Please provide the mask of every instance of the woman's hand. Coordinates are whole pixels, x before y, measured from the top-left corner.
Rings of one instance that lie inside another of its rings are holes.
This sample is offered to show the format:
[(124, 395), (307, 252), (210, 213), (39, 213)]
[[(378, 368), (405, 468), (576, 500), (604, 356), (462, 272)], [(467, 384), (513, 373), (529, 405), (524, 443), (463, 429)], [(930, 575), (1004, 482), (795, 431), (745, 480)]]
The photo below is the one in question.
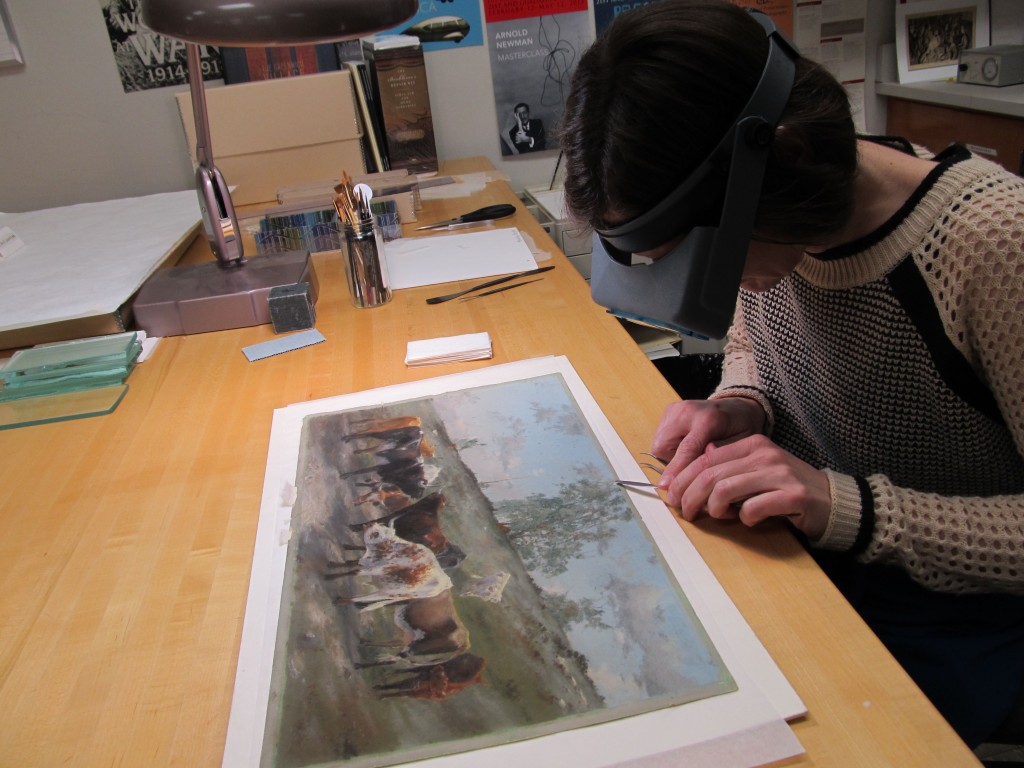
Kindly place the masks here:
[(666, 485), (681, 471), (703, 453), (709, 444), (714, 443), (721, 445), (761, 432), (764, 428), (765, 414), (759, 403), (748, 398), (732, 397), (715, 400), (686, 400), (670, 404), (665, 410), (655, 434), (652, 446), (652, 453), (667, 463), (663, 476)]
[(738, 518), (744, 525), (753, 526), (771, 517), (786, 517), (813, 541), (824, 535), (831, 510), (830, 485), (826, 474), (792, 455), (763, 435), (754, 435), (720, 447), (709, 444), (705, 452), (671, 480), (666, 501), (672, 506), (678, 506), (684, 519), (692, 521), (705, 514), (713, 518), (728, 519)]
[(784, 450), (760, 433), (764, 426), (764, 413), (758, 402), (744, 398), (724, 398), (712, 401), (685, 401), (668, 406), (655, 434), (651, 452), (664, 459), (670, 457), (659, 484), (666, 492), (666, 503), (679, 508), (684, 519), (692, 521), (705, 514), (720, 519), (738, 519), (750, 527), (772, 516), (785, 516), (814, 541), (824, 533), (832, 509), (828, 476)]

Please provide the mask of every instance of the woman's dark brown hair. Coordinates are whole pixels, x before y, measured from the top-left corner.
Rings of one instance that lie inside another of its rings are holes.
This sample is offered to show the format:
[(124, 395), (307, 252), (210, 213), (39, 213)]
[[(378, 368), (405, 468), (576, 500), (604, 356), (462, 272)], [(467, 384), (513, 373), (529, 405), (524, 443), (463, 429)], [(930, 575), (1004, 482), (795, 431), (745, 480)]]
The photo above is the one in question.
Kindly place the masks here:
[[(560, 131), (566, 171), (566, 200), (570, 215), (581, 224), (596, 227), (628, 221), (653, 207), (687, 177), (719, 142), (753, 93), (767, 58), (768, 42), (763, 30), (746, 11), (723, 0), (662, 0), (621, 14), (582, 57), (574, 77)], [(824, 68), (802, 57), (797, 65), (796, 79), (768, 161), (756, 226), (759, 234), (794, 242), (812, 242), (840, 228), (850, 216), (856, 160), (856, 136), (845, 90)]]

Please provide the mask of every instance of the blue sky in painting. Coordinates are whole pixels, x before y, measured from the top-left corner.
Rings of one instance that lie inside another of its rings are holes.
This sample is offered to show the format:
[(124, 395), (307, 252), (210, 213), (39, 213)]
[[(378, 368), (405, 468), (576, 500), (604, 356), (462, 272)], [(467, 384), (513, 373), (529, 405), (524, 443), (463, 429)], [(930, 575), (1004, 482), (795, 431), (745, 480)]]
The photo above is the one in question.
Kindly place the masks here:
[[(553, 579), (534, 572), (533, 577), (543, 589), (578, 601), (588, 597), (597, 603), (614, 629), (595, 629), (578, 625), (569, 628), (570, 639), (591, 662), (590, 675), (610, 706), (687, 687), (714, 684), (724, 673), (690, 608), (657, 555), (645, 527), (637, 520), (621, 524), (613, 541), (588, 547), (567, 573)], [(464, 390), (433, 397), (433, 402), (452, 440), (464, 446), (459, 454), (483, 485), (484, 492), (496, 503), (533, 494), (557, 495), (561, 485), (579, 479), (581, 470), (614, 481), (610, 465), (560, 376), (555, 375)]]
[(555, 495), (561, 485), (578, 479), (580, 466), (596, 465), (610, 474), (611, 470), (603, 453), (583, 421), (575, 403), (559, 376), (547, 376), (528, 380), (458, 391), (434, 398), (434, 405), (442, 416), (450, 437), (457, 442), (476, 439), (478, 444), (460, 451), (462, 458), (485, 486), (485, 491), (493, 501), (523, 498), (533, 493)]

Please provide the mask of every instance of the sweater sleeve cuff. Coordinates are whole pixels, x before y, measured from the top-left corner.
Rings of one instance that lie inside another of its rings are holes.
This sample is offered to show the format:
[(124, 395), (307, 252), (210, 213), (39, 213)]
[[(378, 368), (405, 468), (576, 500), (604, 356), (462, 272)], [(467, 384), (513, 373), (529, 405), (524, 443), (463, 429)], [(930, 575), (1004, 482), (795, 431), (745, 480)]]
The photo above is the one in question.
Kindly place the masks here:
[(854, 477), (825, 469), (830, 488), (831, 510), (828, 524), (824, 533), (814, 544), (817, 548), (840, 551), (846, 551), (852, 549), (859, 539), (863, 521), (861, 488)]

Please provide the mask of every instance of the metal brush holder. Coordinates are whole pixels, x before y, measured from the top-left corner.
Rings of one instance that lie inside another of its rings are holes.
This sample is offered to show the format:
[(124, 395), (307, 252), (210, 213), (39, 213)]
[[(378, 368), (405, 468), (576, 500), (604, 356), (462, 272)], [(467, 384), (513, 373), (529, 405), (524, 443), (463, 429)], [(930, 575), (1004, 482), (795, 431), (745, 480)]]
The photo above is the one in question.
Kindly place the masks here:
[(344, 225), (345, 249), (343, 254), (346, 278), (353, 304), (360, 309), (383, 305), (390, 301), (392, 297), (381, 232), (371, 217), (356, 219)]

